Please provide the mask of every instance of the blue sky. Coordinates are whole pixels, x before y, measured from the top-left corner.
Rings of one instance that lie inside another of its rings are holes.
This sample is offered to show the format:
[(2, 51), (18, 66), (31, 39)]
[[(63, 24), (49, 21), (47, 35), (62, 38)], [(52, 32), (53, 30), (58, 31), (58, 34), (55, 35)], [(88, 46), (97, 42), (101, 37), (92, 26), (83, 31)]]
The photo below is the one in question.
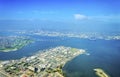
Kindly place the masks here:
[(93, 20), (97, 20), (108, 21), (113, 20), (115, 21), (120, 20), (120, 8), (119, 10), (120, 4), (120, 0), (0, 0), (0, 19), (37, 19), (44, 20), (63, 21), (74, 21)]

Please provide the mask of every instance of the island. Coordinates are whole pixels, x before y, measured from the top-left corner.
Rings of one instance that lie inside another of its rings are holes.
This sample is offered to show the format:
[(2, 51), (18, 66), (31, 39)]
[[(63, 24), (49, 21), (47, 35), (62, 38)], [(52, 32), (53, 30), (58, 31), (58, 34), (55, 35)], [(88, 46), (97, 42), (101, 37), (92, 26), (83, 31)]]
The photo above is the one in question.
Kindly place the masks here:
[(62, 46), (58, 46), (58, 47), (42, 50), (37, 53), (34, 55), (29, 57), (25, 57), (21, 59), (17, 60), (1, 61), (0, 64), (1, 67), (0, 68), (2, 72), (2, 73), (6, 75), (6, 77), (10, 76), (11, 77), (65, 77), (65, 74), (62, 69), (66, 63), (79, 55), (84, 54), (87, 52), (83, 49), (80, 49), (68, 47)]
[(15, 51), (22, 48), (23, 47), (33, 42), (32, 40), (27, 37), (19, 36), (8, 36), (4, 37), (0, 37), (0, 51), (2, 52), (6, 52)]
[(94, 70), (97, 76), (102, 77), (111, 77), (109, 75), (105, 73), (102, 69), (98, 68), (94, 69)]

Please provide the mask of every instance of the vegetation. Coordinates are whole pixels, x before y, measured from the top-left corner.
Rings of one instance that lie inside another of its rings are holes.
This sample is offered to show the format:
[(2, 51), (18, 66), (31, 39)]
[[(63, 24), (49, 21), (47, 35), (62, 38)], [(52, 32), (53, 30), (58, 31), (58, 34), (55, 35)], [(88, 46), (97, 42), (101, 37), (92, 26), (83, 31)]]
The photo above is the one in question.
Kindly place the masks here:
[(6, 38), (1, 38), (0, 41), (0, 51), (4, 52), (15, 51), (22, 48), (23, 47), (27, 45), (33, 41), (25, 37), (4, 37)]

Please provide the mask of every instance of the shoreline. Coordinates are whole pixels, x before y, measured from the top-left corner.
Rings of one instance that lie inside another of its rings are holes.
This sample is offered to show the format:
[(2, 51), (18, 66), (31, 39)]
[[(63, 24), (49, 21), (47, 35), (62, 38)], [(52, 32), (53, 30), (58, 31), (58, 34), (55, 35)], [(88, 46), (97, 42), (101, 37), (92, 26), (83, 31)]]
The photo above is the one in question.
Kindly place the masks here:
[(27, 41), (26, 45), (25, 42), (23, 45), (19, 45), (13, 48), (5, 48), (1, 50), (0, 51), (1, 52), (9, 52), (16, 51), (26, 46), (31, 43), (33, 43), (33, 41), (29, 40), (31, 41)]
[(17, 51), (19, 49), (16, 48), (12, 48), (14, 49), (8, 49), (0, 50), (0, 52), (8, 52)]
[(97, 68), (92, 70), (96, 71), (95, 72), (97, 76), (102, 77), (110, 77), (103, 69)]
[[(44, 50), (43, 51), (42, 53), (38, 51), (38, 54), (36, 54), (30, 57), (26, 57), (18, 60), (14, 60), (6, 61), (1, 62), (2, 66), (3, 66), (2, 69), (8, 74), (10, 73), (6, 70), (8, 70), (14, 75), (10, 75), (16, 77), (17, 75), (18, 74), (20, 75), (18, 76), (24, 75), (22, 74), (28, 75), (28, 70), (32, 75), (36, 76), (41, 77), (48, 75), (49, 76), (55, 77), (53, 76), (63, 77), (61, 76), (65, 77), (62, 75), (64, 74), (62, 69), (63, 67), (66, 63), (74, 58), (79, 55), (84, 54), (85, 54), (85, 50), (81, 49), (72, 48), (70, 47), (59, 46), (57, 47)], [(22, 73), (18, 73), (21, 71), (25, 73), (20, 74)], [(24, 71), (22, 70), (20, 69), (24, 69)], [(36, 68), (36, 72), (35, 70)], [(20, 70), (18, 71), (16, 70)]]

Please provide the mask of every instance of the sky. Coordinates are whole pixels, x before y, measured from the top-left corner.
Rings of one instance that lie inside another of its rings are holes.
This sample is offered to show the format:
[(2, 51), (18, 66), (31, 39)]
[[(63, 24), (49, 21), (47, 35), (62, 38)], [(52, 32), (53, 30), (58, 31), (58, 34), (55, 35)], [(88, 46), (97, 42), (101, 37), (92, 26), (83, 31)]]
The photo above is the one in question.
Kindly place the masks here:
[(70, 21), (68, 22), (75, 21), (97, 21), (95, 20), (104, 21), (110, 21), (108, 22), (114, 21), (118, 21), (119, 23), (120, 17), (120, 0), (0, 0), (0, 19), (32, 19), (30, 20), (37, 19), (44, 20), (61, 21)]

